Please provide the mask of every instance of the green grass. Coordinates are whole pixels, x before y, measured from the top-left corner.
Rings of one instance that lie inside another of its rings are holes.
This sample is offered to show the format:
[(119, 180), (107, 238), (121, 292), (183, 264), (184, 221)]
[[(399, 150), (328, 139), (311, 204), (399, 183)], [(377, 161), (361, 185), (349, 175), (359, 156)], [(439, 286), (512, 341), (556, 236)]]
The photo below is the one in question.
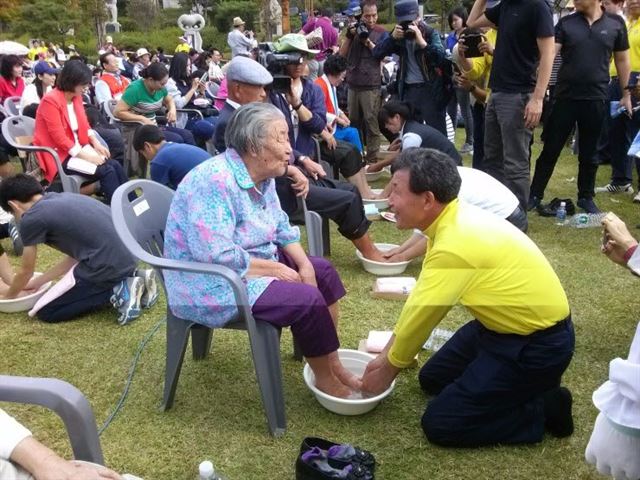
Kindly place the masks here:
[[(591, 402), (592, 391), (607, 378), (609, 360), (627, 354), (639, 310), (638, 280), (599, 253), (600, 229), (579, 230), (556, 226), (553, 220), (530, 215), (530, 234), (557, 270), (570, 300), (577, 337), (576, 353), (563, 381), (574, 393), (575, 435), (561, 440), (546, 438), (540, 445), (470, 449), (444, 449), (428, 444), (418, 424), (427, 400), (416, 383), (417, 368), (401, 373), (393, 394), (374, 411), (361, 417), (341, 417), (325, 411), (308, 391), (302, 379), (302, 364), (293, 360), (290, 333), (283, 334), (282, 357), (287, 419), (287, 433), (277, 440), (268, 435), (245, 334), (238, 332), (216, 331), (210, 358), (195, 363), (187, 353), (172, 411), (160, 411), (164, 369), (165, 330), (163, 326), (144, 350), (125, 406), (100, 439), (107, 463), (117, 470), (134, 473), (147, 479), (195, 479), (199, 462), (208, 458), (231, 479), (294, 479), (294, 462), (302, 437), (314, 435), (357, 444), (374, 452), (379, 465), (377, 478), (386, 479), (595, 479), (600, 477), (584, 461), (583, 455), (597, 412)], [(83, 391), (92, 404), (98, 424), (102, 424), (121, 395), (132, 358), (145, 333), (163, 318), (163, 300), (130, 326), (119, 327), (111, 310), (59, 325), (46, 325), (21, 314), (2, 316), (0, 372), (16, 375), (55, 377), (69, 381)], [(353, 247), (332, 229), (332, 259), (349, 292), (341, 304), (340, 336), (343, 347), (354, 348), (370, 329), (392, 329), (402, 303), (369, 298), (374, 277), (364, 272), (356, 260)], [(70, 450), (60, 419), (41, 408), (1, 404), (34, 431), (39, 439), (68, 457)], [(575, 196), (576, 159), (565, 150), (547, 193), (547, 198)], [(638, 223), (637, 208), (628, 196), (598, 195), (599, 207), (615, 211), (632, 227)], [(384, 221), (375, 222), (371, 230), (376, 241), (399, 242), (409, 234)], [(448, 315), (442, 325), (453, 330), (470, 318), (459, 306)], [(58, 253), (41, 248), (39, 270), (54, 264)], [(607, 183), (610, 168), (600, 168), (598, 184)], [(406, 273), (417, 276), (420, 266), (416, 261)], [(419, 358), (423, 363), (430, 353), (424, 351)], [(540, 150), (536, 144), (534, 159)]]

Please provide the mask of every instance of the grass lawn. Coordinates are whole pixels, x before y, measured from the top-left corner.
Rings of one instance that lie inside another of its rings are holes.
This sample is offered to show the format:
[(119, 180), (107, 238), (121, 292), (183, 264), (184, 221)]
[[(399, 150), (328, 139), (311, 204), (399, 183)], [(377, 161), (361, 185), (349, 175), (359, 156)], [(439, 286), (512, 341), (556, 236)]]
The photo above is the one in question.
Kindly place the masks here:
[[(160, 409), (164, 370), (165, 329), (163, 325), (144, 350), (125, 406), (100, 438), (106, 461), (113, 468), (149, 479), (195, 479), (199, 462), (208, 458), (230, 479), (294, 479), (294, 463), (302, 437), (313, 435), (356, 444), (373, 452), (378, 462), (377, 479), (593, 479), (600, 478), (584, 460), (584, 452), (597, 412), (591, 401), (592, 392), (607, 378), (609, 361), (618, 356), (626, 357), (640, 308), (637, 279), (599, 253), (600, 229), (579, 230), (556, 226), (553, 220), (530, 215), (530, 234), (556, 269), (570, 300), (577, 336), (576, 353), (563, 381), (574, 393), (575, 434), (566, 439), (545, 438), (541, 445), (472, 449), (444, 449), (428, 444), (418, 424), (427, 400), (417, 385), (417, 368), (402, 372), (392, 395), (371, 413), (360, 417), (341, 417), (324, 410), (307, 389), (302, 378), (302, 364), (293, 360), (290, 333), (283, 334), (282, 357), (288, 431), (277, 440), (268, 434), (245, 333), (217, 331), (210, 357), (197, 363), (186, 355), (173, 409), (164, 413)], [(129, 326), (118, 327), (113, 311), (108, 310), (64, 324), (48, 325), (19, 314), (2, 315), (0, 371), (4, 374), (61, 378), (77, 386), (90, 399), (99, 427), (106, 419), (122, 393), (133, 356), (145, 334), (164, 318), (164, 299)], [(343, 348), (355, 348), (371, 329), (392, 329), (402, 303), (369, 298), (374, 277), (363, 271), (354, 254), (354, 248), (332, 228), (332, 259), (349, 292), (341, 304), (340, 336)], [(61, 421), (53, 414), (39, 408), (3, 403), (2, 407), (29, 426), (39, 439), (69, 458), (70, 448)], [(575, 197), (576, 158), (565, 149), (545, 198)], [(638, 206), (631, 203), (631, 196), (601, 194), (595, 199), (603, 210), (615, 210), (637, 233)], [(399, 242), (411, 233), (397, 231), (393, 225), (380, 220), (370, 228), (376, 241)], [(464, 309), (455, 307), (440, 326), (454, 330), (470, 319)], [(38, 270), (51, 266), (60, 254), (41, 247)], [(600, 168), (597, 185), (607, 184), (610, 167)], [(417, 277), (421, 262), (414, 262), (406, 272)], [(429, 357), (429, 351), (419, 355), (421, 364)], [(537, 158), (541, 145), (535, 144), (533, 159)]]

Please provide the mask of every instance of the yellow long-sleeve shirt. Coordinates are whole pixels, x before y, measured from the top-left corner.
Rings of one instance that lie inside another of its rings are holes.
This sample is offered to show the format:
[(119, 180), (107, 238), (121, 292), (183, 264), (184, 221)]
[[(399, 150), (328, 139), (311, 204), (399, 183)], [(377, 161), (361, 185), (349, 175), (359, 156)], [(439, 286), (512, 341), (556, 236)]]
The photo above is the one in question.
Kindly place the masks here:
[(417, 284), (406, 302), (394, 330), (395, 340), (388, 354), (389, 362), (400, 369), (408, 367), (434, 328), (454, 305), (461, 302), (486, 328), (499, 333), (526, 335), (552, 326), (569, 315), (569, 304), (560, 280), (543, 254), (531, 239), (505, 220), (471, 205), (455, 200), (449, 203), (433, 224), (424, 232), (430, 241)]
[[(482, 57), (469, 58), (472, 64), (472, 69), (463, 72), (468, 79), (477, 83), (485, 89), (488, 84), (489, 77), (492, 64), (493, 56), (485, 53)], [(486, 32), (485, 37), (490, 44), (495, 46), (497, 35), (497, 30), (491, 29)]]

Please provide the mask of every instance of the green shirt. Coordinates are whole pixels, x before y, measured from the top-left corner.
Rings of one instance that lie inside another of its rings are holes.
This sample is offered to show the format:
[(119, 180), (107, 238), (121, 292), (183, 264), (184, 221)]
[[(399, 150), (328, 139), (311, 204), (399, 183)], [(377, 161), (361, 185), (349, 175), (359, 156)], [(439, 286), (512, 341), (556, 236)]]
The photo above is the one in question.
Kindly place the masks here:
[(400, 368), (408, 367), (434, 328), (453, 306), (460, 303), (487, 329), (504, 334), (528, 335), (536, 331), (548, 328), (569, 315), (569, 304), (563, 288), (551, 265), (532, 240), (511, 224), (497, 216), (456, 200), (448, 204), (438, 218), (424, 231), (430, 242), (417, 284), (407, 300), (394, 330), (396, 338), (388, 355), (389, 363)]
[(133, 113), (143, 115), (151, 119), (155, 119), (156, 113), (162, 106), (164, 98), (169, 94), (164, 87), (152, 94), (146, 89), (143, 79), (138, 79), (130, 84), (125, 91), (120, 99), (130, 106)]

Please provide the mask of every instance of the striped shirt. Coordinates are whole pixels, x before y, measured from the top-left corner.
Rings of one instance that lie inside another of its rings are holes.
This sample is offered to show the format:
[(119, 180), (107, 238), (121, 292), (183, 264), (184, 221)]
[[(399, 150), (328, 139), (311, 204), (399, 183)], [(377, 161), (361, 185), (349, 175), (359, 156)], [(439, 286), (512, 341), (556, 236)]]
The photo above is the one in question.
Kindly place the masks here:
[(130, 107), (132, 112), (141, 115), (143, 115), (151, 119), (155, 119), (156, 113), (162, 106), (164, 98), (168, 95), (167, 88), (163, 88), (151, 94), (146, 88), (142, 78), (131, 83), (124, 92), (121, 99)]

